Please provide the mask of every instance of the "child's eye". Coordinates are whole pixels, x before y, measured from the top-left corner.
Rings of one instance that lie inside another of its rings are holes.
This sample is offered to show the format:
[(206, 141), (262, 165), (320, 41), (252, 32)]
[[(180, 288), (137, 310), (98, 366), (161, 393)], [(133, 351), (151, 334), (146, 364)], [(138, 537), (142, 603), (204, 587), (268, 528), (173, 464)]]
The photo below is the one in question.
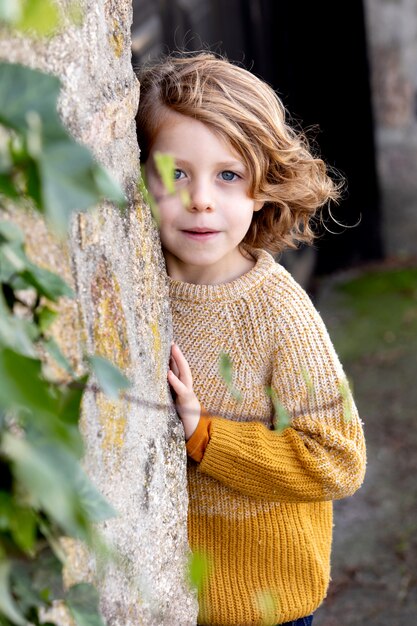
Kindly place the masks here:
[(173, 172), (173, 176), (174, 180), (178, 180), (182, 179), (185, 175), (185, 174), (182, 170), (178, 169), (174, 169)]
[(233, 172), (232, 171), (224, 170), (226, 171), (222, 171), (220, 175), (223, 180), (228, 182), (236, 180), (239, 176)]

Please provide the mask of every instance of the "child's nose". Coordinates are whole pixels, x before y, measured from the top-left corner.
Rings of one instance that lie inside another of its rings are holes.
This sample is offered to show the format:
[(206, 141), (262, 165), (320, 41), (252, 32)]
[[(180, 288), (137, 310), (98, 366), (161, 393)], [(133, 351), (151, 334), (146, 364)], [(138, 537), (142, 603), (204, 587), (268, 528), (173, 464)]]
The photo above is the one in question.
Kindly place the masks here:
[(210, 211), (214, 210), (214, 196), (213, 191), (209, 183), (202, 182), (198, 182), (200, 183), (195, 183), (190, 191), (190, 199), (189, 210), (194, 211), (204, 211), (208, 210)]

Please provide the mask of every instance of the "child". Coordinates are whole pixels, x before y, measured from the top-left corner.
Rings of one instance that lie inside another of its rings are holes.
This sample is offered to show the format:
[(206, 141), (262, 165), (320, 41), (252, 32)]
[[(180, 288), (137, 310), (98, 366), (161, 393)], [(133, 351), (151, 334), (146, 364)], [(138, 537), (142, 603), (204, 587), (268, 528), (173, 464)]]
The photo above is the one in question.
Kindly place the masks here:
[[(325, 164), (310, 153), (306, 140), (286, 124), (283, 106), (271, 88), (246, 70), (209, 53), (169, 57), (142, 71), (140, 105), (137, 119), (139, 144), (150, 191), (159, 205), (160, 235), (169, 278), (175, 341), (168, 376), (184, 428), (188, 458), (189, 519), (188, 524), (190, 547), (207, 560), (207, 574), (199, 591), (199, 625), (312, 624), (312, 613), (324, 599), (329, 580), (332, 527), (332, 500), (352, 495), (364, 481), (365, 447), (362, 428), (341, 366), (322, 321), (305, 292), (270, 254), (313, 240), (312, 221), (319, 207), (338, 196), (338, 190), (327, 174)], [(154, 157), (158, 152), (173, 155), (175, 193), (168, 192), (161, 180)], [(224, 363), (232, 365), (233, 382), (218, 373), (221, 355)], [(289, 428), (282, 420), (290, 418)]]

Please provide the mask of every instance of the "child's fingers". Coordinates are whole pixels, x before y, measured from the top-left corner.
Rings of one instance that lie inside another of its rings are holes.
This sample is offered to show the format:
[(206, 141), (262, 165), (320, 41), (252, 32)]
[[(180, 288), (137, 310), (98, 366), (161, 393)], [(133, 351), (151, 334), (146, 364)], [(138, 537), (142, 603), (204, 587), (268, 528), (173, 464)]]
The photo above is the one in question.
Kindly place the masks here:
[(177, 395), (178, 396), (182, 396), (186, 395), (189, 391), (189, 390), (183, 382), (176, 376), (174, 372), (170, 369), (168, 372), (168, 381), (169, 383), (172, 387)]
[(170, 367), (171, 369), (178, 378), (179, 376), (179, 369), (175, 360), (173, 356), (171, 356), (170, 361)]
[(185, 384), (187, 388), (191, 389), (193, 384), (191, 371), (187, 361), (181, 351), (179, 347), (173, 343), (171, 351), (172, 356), (178, 368), (178, 378)]

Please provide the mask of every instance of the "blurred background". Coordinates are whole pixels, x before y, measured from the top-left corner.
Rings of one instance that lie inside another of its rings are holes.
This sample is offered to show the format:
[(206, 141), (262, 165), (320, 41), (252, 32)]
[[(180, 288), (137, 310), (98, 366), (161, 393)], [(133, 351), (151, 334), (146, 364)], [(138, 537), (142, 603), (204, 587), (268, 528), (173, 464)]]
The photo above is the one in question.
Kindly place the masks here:
[(341, 171), (348, 181), (348, 191), (342, 205), (334, 210), (334, 217), (347, 227), (339, 227), (329, 219), (326, 226), (337, 234), (325, 233), (316, 246), (315, 272), (320, 274), (387, 257), (405, 258), (417, 255), (417, 96), (417, 5), (415, 0), (352, 0), (335, 10), (334, 2), (323, 0), (319, 3), (260, 0), (133, 0), (134, 14), (132, 33), (133, 63), (138, 65), (150, 56), (177, 49), (194, 50), (206, 48), (225, 54), (269, 82), (282, 98), (294, 121), (309, 131), (309, 136), (315, 139), (326, 162)]
[(318, 146), (325, 161), (341, 172), (347, 181), (347, 192), (340, 206), (332, 210), (337, 223), (327, 218), (326, 228), (314, 247), (284, 255), (282, 261), (313, 297), (351, 379), (359, 409), (365, 423), (369, 462), (364, 486), (352, 499), (336, 503), (332, 581), (326, 602), (316, 615), (317, 626), (401, 626), (416, 623), (417, 615), (417, 341), (417, 0), (352, 0), (344, 3), (263, 0), (133, 0), (132, 53), (135, 67), (151, 56), (177, 49), (195, 50), (204, 48), (227, 55), (268, 82), (275, 89), (290, 112), (293, 122), (305, 129)]

